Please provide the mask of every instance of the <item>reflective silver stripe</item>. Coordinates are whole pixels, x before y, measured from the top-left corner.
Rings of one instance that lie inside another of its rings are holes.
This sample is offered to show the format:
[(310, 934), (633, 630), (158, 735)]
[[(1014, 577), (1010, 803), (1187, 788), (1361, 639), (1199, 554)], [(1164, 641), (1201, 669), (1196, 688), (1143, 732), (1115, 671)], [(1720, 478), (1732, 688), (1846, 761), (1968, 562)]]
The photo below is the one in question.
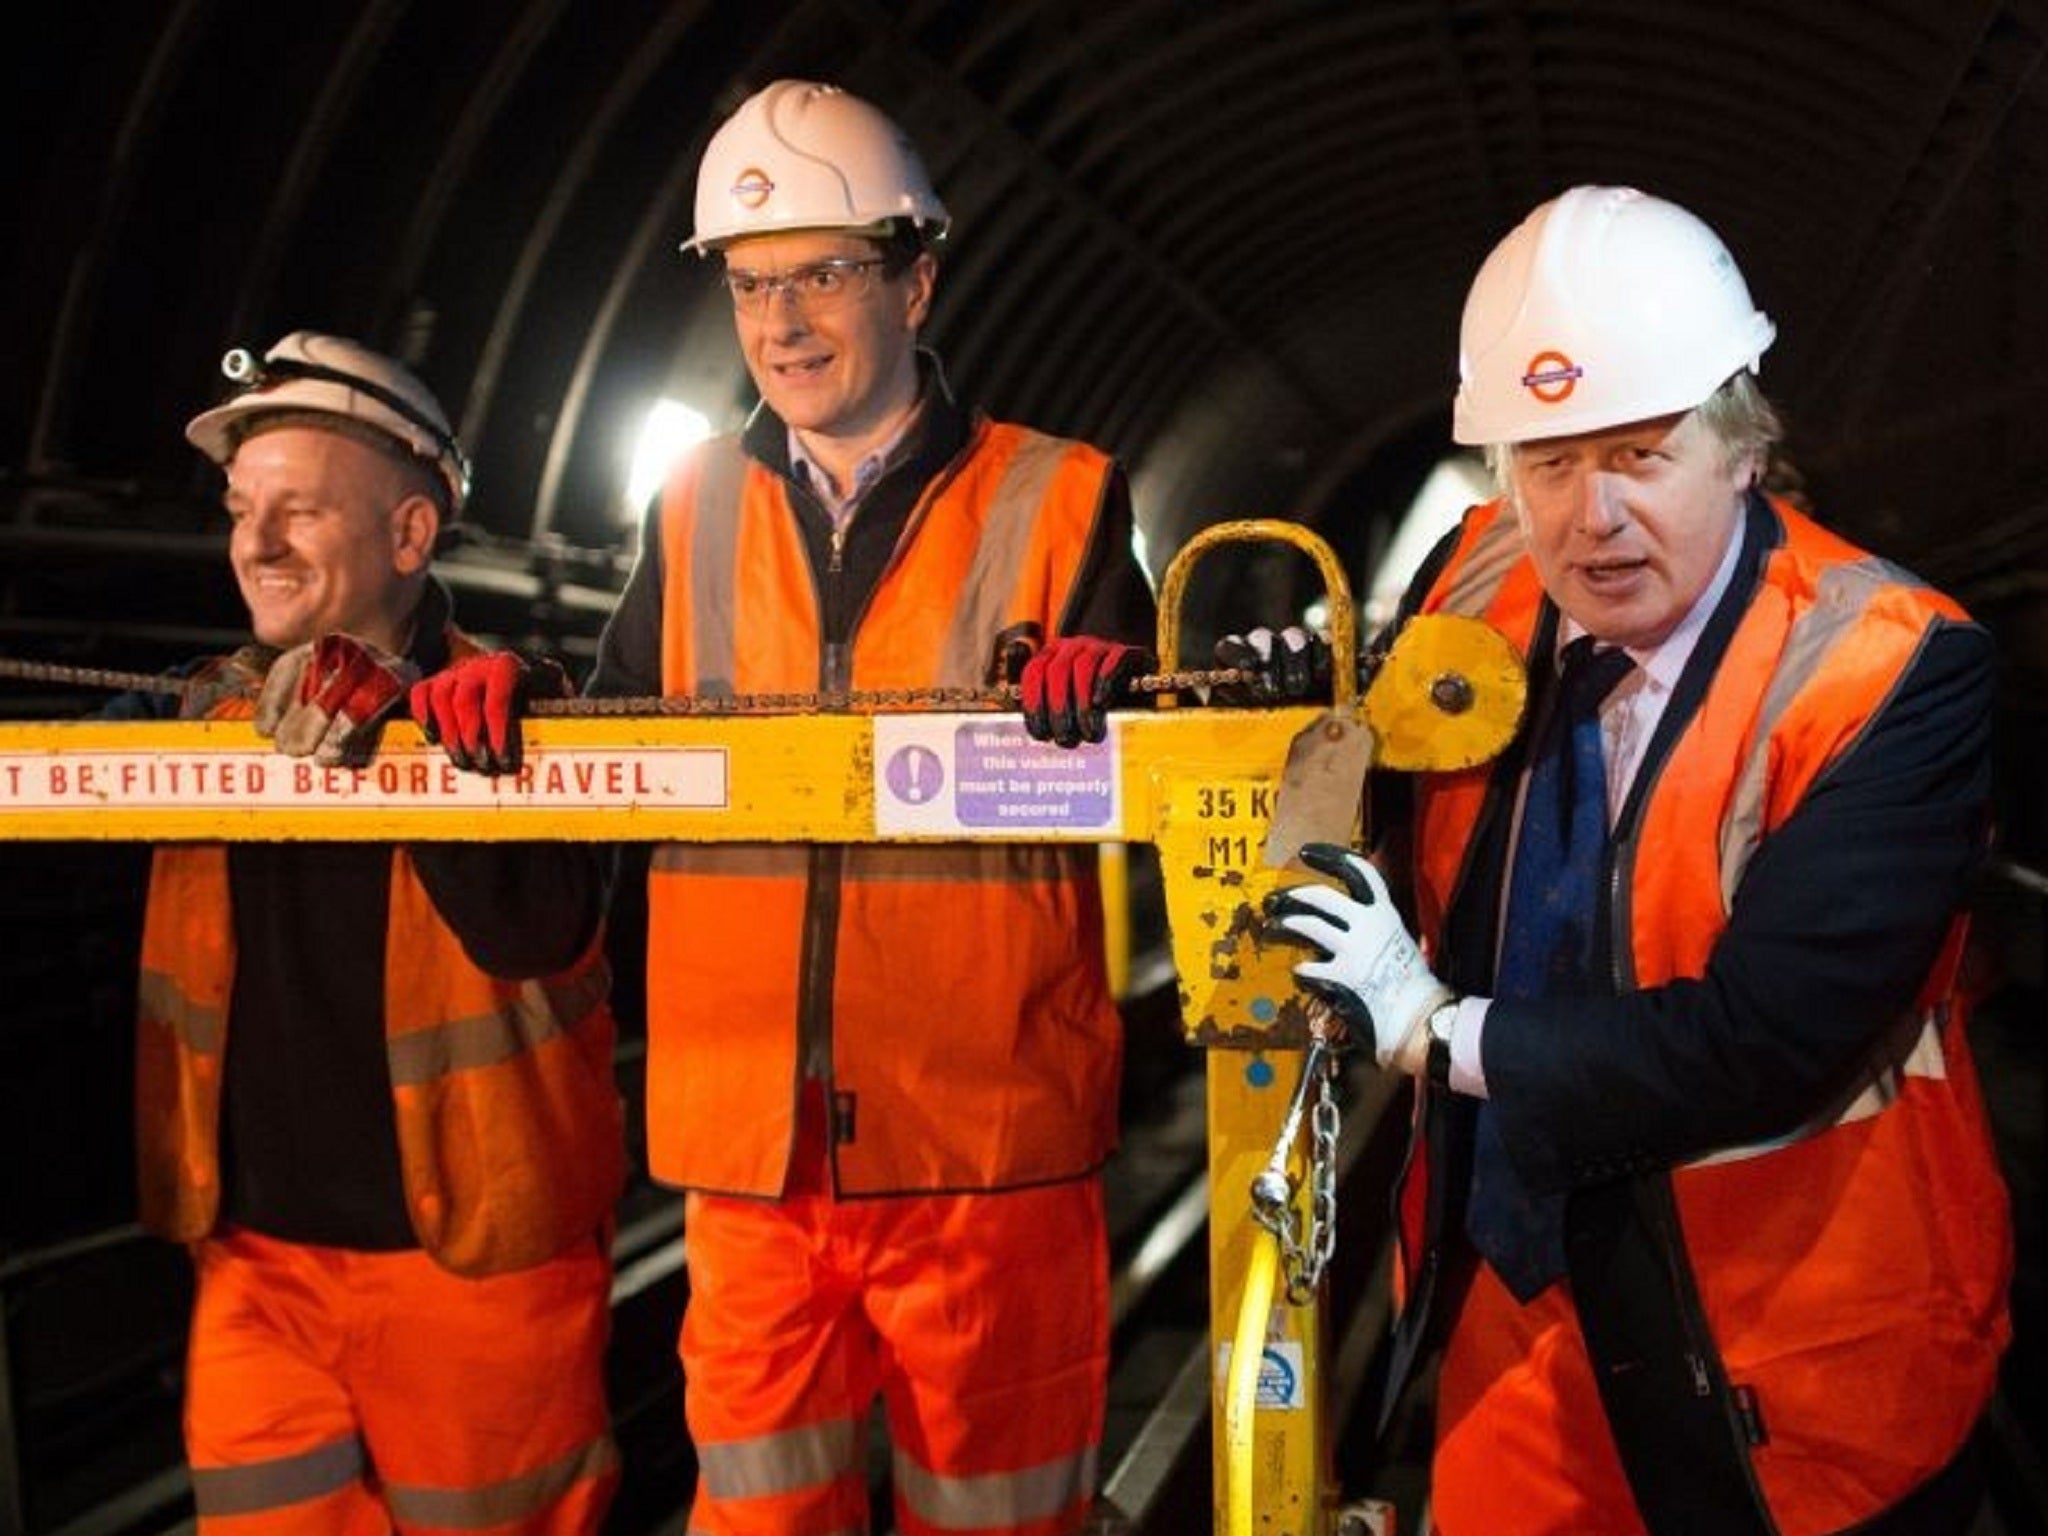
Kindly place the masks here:
[[(1812, 607), (1794, 623), (1760, 704), (1750, 752), (1738, 774), (1719, 833), (1719, 882), (1724, 912), (1732, 907), (1734, 894), (1761, 840), (1772, 740), (1783, 717), (1840, 644), (1851, 634), (1881, 590), (1915, 580), (1890, 562), (1872, 558), (1830, 567), (1822, 571)], [(1937, 1006), (1905, 1019), (1875, 1053), (1873, 1062), (1850, 1097), (1829, 1106), (1805, 1125), (1770, 1140), (1726, 1148), (1682, 1166), (1701, 1167), (1743, 1160), (1780, 1150), (1835, 1127), (1873, 1117), (1897, 1100), (1905, 1077), (1946, 1078), (1946, 1060), (1940, 1037), (1947, 1009)], [(1619, 888), (1625, 892), (1632, 887), (1633, 870), (1624, 872)], [(1622, 932), (1632, 919), (1621, 912)]]
[(1071, 447), (1065, 440), (1027, 431), (1005, 465), (1000, 483), (989, 501), (973, 562), (963, 582), (941, 652), (936, 687), (974, 687), (984, 683), (993, 636), (999, 632), (1010, 597), (1051, 484)]
[(387, 1506), (400, 1520), (428, 1526), (459, 1529), (480, 1529), (533, 1518), (553, 1506), (580, 1483), (606, 1476), (618, 1469), (618, 1453), (609, 1435), (602, 1435), (552, 1463), (497, 1483), (470, 1489), (411, 1486), (387, 1482), (382, 1486)]
[(1910, 1049), (1901, 1060), (1882, 1062), (1864, 1081), (1862, 1088), (1838, 1111), (1830, 1112), (1782, 1136), (1765, 1141), (1724, 1149), (1682, 1166), (1703, 1167), (1747, 1159), (1774, 1152), (1833, 1128), (1873, 1117), (1898, 1100), (1905, 1078), (1914, 1077), (1935, 1080), (1946, 1079), (1946, 1059), (1940, 1036), (1947, 1016), (1945, 1008), (1931, 1008), (1918, 1015), (1919, 1024)]
[(862, 1475), (856, 1426), (852, 1420), (836, 1419), (746, 1440), (698, 1445), (699, 1470), (708, 1491), (715, 1499), (742, 1499), (787, 1494), (822, 1486), (849, 1475)]
[(196, 1005), (168, 974), (153, 969), (141, 972), (138, 987), (138, 999), (142, 1016), (166, 1025), (189, 1050), (206, 1055), (218, 1055), (223, 1046), (225, 1018), (220, 1010)]
[(713, 438), (702, 447), (691, 550), (690, 620), (695, 683), (693, 693), (708, 697), (730, 696), (734, 692), (737, 574), (740, 510), (748, 464), (737, 437)]
[(1092, 1446), (1085, 1452), (1014, 1472), (955, 1477), (937, 1475), (913, 1462), (899, 1449), (893, 1459), (895, 1487), (905, 1503), (924, 1522), (940, 1529), (979, 1530), (1047, 1519), (1093, 1496), (1098, 1451)]
[(350, 1436), (289, 1456), (227, 1467), (190, 1469), (197, 1511), (206, 1517), (228, 1517), (277, 1509), (323, 1497), (361, 1480), (365, 1467), (364, 1451), (358, 1438)]
[(577, 976), (522, 981), (514, 999), (501, 1009), (398, 1036), (386, 1044), (394, 1085), (415, 1086), (461, 1071), (493, 1065), (520, 1055), (559, 1035), (589, 1013), (609, 988), (609, 967), (595, 962)]
[(1779, 721), (1839, 643), (1853, 630), (1877, 593), (1897, 575), (1896, 569), (1873, 559), (1830, 568), (1823, 572), (1812, 608), (1794, 623), (1760, 708), (1750, 754), (1735, 782), (1720, 832), (1720, 874), (1723, 911), (1731, 909), (1735, 891), (1760, 842), (1772, 739)]
[(1508, 571), (1526, 554), (1526, 546), (1512, 508), (1505, 504), (1460, 566), (1443, 598), (1442, 611), (1465, 616), (1480, 616), (1491, 606)]
[(702, 844), (673, 844), (659, 844), (652, 853), (652, 867), (661, 872), (767, 878), (800, 877), (808, 872), (810, 856), (809, 845), (758, 843)]

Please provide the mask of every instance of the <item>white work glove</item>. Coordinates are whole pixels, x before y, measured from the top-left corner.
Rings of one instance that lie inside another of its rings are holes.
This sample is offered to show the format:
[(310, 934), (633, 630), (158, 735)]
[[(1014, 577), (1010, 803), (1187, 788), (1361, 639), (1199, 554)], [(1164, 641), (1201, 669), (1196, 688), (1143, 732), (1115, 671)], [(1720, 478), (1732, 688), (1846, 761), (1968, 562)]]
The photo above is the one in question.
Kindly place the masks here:
[(1327, 1000), (1347, 1023), (1371, 1031), (1379, 1066), (1419, 1076), (1427, 1065), (1430, 1015), (1455, 997), (1430, 971), (1392, 902), (1386, 883), (1369, 861), (1351, 849), (1314, 842), (1303, 846), (1298, 857), (1310, 868), (1340, 878), (1349, 894), (1318, 882), (1275, 890), (1265, 901), (1270, 928), (1280, 930), (1276, 936), (1318, 949), (1321, 957), (1296, 964), (1294, 974), (1306, 988)]
[(1208, 702), (1220, 706), (1264, 706), (1303, 701), (1324, 701), (1331, 696), (1332, 654), (1330, 644), (1320, 635), (1295, 625), (1277, 631), (1263, 627), (1226, 635), (1217, 641), (1212, 652), (1216, 667), (1233, 668), (1245, 674), (1244, 681), (1215, 685)]
[(336, 632), (285, 651), (272, 666), (257, 704), (253, 725), (259, 734), (272, 738), (278, 750), (294, 757), (310, 757), (322, 765), (360, 764), (372, 754), (381, 721), (405, 700), (407, 690), (419, 675), (417, 667), (349, 634)]

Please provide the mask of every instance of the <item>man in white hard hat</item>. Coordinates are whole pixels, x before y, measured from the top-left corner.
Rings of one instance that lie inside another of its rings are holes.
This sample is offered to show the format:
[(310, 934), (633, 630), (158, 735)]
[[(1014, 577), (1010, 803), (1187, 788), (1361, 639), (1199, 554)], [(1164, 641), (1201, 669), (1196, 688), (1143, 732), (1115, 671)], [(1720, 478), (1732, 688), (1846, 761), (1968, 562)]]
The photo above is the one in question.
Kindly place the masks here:
[[(604, 867), (577, 845), (304, 843), (163, 846), (155, 851), (142, 947), (137, 1083), (139, 1183), (144, 1223), (192, 1250), (197, 1271), (183, 1421), (200, 1531), (250, 1536), (459, 1528), (595, 1536), (619, 1478), (602, 1373), (609, 1326), (609, 1230), (625, 1167), (602, 931)], [(351, 339), (298, 330), (263, 355), (229, 354), (236, 394), (191, 421), (186, 436), (224, 471), (230, 560), (250, 614), (255, 643), (190, 673), (179, 708), (185, 717), (251, 718), (289, 754), (344, 762), (417, 676), (479, 651), (452, 623), (449, 595), (428, 569), (439, 531), (462, 511), (468, 468), (439, 404), (412, 371)]]
[[(898, 1529), (1052, 1534), (1079, 1530), (1093, 1496), (1108, 1361), (1107, 1252), (1098, 1174), (1115, 1138), (1121, 1027), (1105, 974), (1094, 848), (1074, 845), (658, 847), (650, 876), (648, 1138), (653, 1176), (686, 1191), (691, 1297), (679, 1341), (700, 1475), (692, 1531), (819, 1536), (867, 1528), (867, 1422), (876, 1397), (887, 1403)], [(605, 633), (589, 692), (616, 695), (818, 694), (985, 686), (1030, 654), (1021, 680), (1052, 730), (1100, 737), (1103, 707), (1146, 659), (1155, 618), (1121, 468), (1097, 449), (992, 419), (957, 400), (919, 338), (933, 303), (947, 213), (903, 132), (871, 103), (828, 85), (785, 79), (754, 94), (715, 132), (700, 163), (691, 249), (717, 262), (761, 404), (741, 434), (712, 441), (683, 461), (647, 519), (639, 564)], [(516, 715), (487, 706), (476, 667), (427, 682), (458, 758), (491, 767), (516, 730)]]
[[(2008, 1337), (2009, 1212), (1967, 1049), (1962, 961), (1969, 882), (1986, 844), (1994, 655), (1987, 634), (1946, 596), (1829, 532), (1759, 485), (1780, 427), (1755, 378), (1774, 333), (1721, 239), (1688, 210), (1629, 188), (1581, 186), (1542, 204), (1481, 266), (1465, 306), (1454, 436), (1487, 452), (1502, 495), (1470, 511), (1423, 565), (1397, 614), (1460, 613), (1492, 622), (1526, 654), (1533, 684), (1530, 729), (1490, 770), (1399, 782), (1369, 824), (1401, 832), (1373, 856), (1312, 844), (1301, 858), (1337, 883), (1294, 885), (1272, 899), (1275, 932), (1314, 951), (1295, 973), (1346, 1016), (1386, 1068), (1417, 1075), (1420, 1107), (1401, 1194), (1401, 1295), (1389, 1405), (1422, 1351), (1442, 1342), (1430, 1515), (1445, 1536), (1962, 1535), (1983, 1497), (1972, 1441)], [(1380, 868), (1411, 892), (1417, 945)]]

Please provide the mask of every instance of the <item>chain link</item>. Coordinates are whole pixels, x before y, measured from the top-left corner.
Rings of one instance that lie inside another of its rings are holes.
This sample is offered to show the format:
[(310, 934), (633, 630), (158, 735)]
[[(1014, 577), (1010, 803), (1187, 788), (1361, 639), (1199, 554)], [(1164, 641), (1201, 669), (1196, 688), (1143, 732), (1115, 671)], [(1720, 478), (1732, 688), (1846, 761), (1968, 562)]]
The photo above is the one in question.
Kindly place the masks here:
[[(657, 716), (852, 713), (919, 710), (954, 711), (1019, 705), (1022, 695), (1018, 685), (1006, 683), (980, 687), (957, 686), (816, 692), (769, 692), (729, 695), (690, 695), (530, 700), (526, 712), (536, 717)], [(0, 657), (0, 677), (105, 689), (183, 695), (188, 685), (184, 678)], [(1256, 682), (1256, 675), (1239, 667), (1147, 674), (1128, 682), (1132, 694), (1153, 694)]]
[(163, 675), (0, 658), (0, 676), (29, 681), (73, 685), (120, 692), (147, 692), (182, 695), (187, 691), (187, 680)]
[[(1303, 1059), (1303, 1076), (1292, 1099), (1268, 1165), (1253, 1182), (1251, 1194), (1254, 1218), (1279, 1241), (1288, 1304), (1299, 1307), (1313, 1301), (1334, 1251), (1337, 1219), (1336, 1166), (1341, 1114), (1335, 1087), (1346, 1037), (1342, 1023), (1321, 999), (1311, 999), (1309, 1007), (1310, 1047)], [(1287, 1161), (1300, 1126), (1305, 1104), (1309, 1125), (1309, 1218), (1305, 1235), (1295, 1198), (1298, 1186), (1286, 1173)]]
[[(1023, 693), (1017, 684), (1003, 683), (980, 687), (958, 686), (837, 691), (828, 693), (767, 692), (719, 696), (704, 695), (536, 700), (529, 711), (538, 716), (621, 715), (736, 715), (790, 713), (869, 713), (923, 709), (943, 711), (1018, 706)], [(1256, 675), (1238, 667), (1149, 674), (1130, 680), (1128, 687), (1133, 694), (1153, 694), (1256, 682)]]
[(1287, 1293), (1290, 1304), (1304, 1306), (1314, 1295), (1334, 1251), (1337, 1220), (1336, 1169), (1341, 1117), (1335, 1086), (1338, 1073), (1338, 1057), (1332, 1053), (1311, 1114), (1311, 1138), (1310, 1181), (1311, 1211), (1306, 1255), (1298, 1268), (1287, 1271)]

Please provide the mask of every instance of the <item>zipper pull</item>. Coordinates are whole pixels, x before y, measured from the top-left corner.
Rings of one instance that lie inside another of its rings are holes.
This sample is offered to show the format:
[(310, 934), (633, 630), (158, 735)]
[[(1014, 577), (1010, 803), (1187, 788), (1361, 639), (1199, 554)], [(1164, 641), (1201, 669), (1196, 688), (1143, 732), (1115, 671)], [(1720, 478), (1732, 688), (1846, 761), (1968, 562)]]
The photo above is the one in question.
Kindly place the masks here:
[(843, 573), (843, 556), (848, 524), (843, 521), (835, 520), (831, 531), (828, 573), (835, 576)]
[(1705, 1361), (1698, 1353), (1689, 1353), (1686, 1357), (1696, 1395), (1702, 1397), (1710, 1396), (1711, 1391), (1710, 1375)]

